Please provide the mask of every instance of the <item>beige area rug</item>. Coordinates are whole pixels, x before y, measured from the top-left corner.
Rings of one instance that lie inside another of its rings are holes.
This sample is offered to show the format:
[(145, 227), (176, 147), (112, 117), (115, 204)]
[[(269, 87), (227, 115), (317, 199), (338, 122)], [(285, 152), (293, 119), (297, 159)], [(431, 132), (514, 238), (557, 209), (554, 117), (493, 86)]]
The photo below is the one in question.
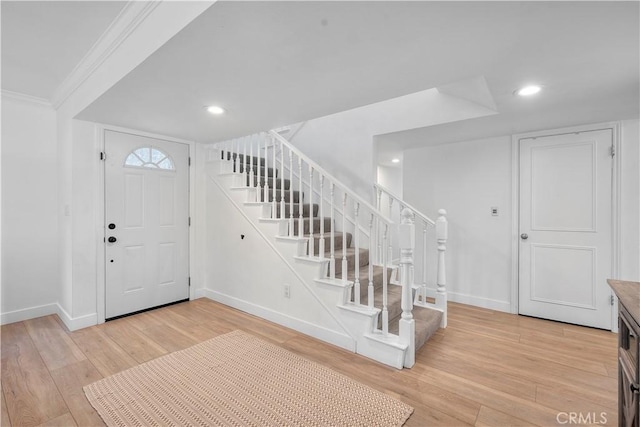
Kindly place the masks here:
[(85, 394), (107, 425), (112, 426), (291, 426), (402, 426), (414, 410), (411, 406), (318, 364), (241, 331), (233, 331), (183, 350), (159, 358), (103, 379), (84, 387)]

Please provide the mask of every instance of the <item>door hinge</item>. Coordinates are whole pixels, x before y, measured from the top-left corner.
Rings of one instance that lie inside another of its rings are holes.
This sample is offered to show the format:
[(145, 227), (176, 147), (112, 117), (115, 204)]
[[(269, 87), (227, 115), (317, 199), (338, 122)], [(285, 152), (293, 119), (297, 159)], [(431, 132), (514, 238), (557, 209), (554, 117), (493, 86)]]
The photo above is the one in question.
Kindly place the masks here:
[(610, 305), (612, 305), (613, 307), (615, 300), (615, 299), (614, 295), (610, 295)]
[(191, 279), (192, 278), (188, 277), (188, 286), (191, 287)]
[(616, 146), (612, 145), (610, 147), (610, 155), (612, 158), (615, 157), (616, 151), (615, 147)]
[(191, 157), (188, 157), (188, 165), (191, 166)]
[(188, 226), (191, 226), (191, 217), (189, 217), (188, 220)]
[(104, 161), (105, 159), (106, 161), (106, 153), (104, 152), (100, 152), (100, 160)]

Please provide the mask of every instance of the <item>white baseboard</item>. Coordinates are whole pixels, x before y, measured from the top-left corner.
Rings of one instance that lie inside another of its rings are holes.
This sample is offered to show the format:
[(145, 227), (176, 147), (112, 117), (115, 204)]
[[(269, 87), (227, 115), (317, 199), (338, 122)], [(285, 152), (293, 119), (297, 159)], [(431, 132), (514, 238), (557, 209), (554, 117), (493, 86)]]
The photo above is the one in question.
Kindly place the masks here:
[(26, 308), (8, 312), (2, 313), (0, 318), (1, 325), (13, 323), (54, 314), (58, 314), (59, 305), (55, 303)]
[(58, 309), (59, 309), (57, 313), (60, 318), (68, 329), (71, 331), (73, 331), (98, 324), (97, 319), (97, 313), (90, 314), (73, 318), (57, 303)]
[(492, 299), (459, 293), (453, 292), (447, 292), (448, 301), (471, 305), (503, 312), (511, 313), (511, 303), (508, 301), (504, 301)]
[(347, 335), (315, 325), (306, 321), (285, 315), (268, 308), (257, 305), (219, 292), (204, 288), (198, 291), (205, 297), (237, 309), (273, 322), (305, 334), (319, 339), (350, 351), (355, 352), (356, 347), (356, 343), (354, 339)]
[(199, 289), (195, 289), (194, 292), (193, 299), (197, 299), (202, 298), (207, 296), (206, 293), (207, 289), (203, 288), (197, 288)]
[(58, 315), (68, 329), (72, 331), (95, 325), (97, 324), (97, 313), (72, 318), (58, 303), (54, 303), (2, 313), (0, 317), (0, 325), (8, 324), (23, 321), (54, 314)]

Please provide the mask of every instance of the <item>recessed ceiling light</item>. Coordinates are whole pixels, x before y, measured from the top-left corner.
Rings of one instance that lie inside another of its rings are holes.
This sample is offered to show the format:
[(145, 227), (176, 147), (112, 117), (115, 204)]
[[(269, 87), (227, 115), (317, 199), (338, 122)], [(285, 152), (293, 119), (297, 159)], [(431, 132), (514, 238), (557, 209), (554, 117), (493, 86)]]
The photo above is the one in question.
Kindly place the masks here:
[(536, 94), (541, 91), (542, 87), (538, 85), (528, 85), (517, 90), (515, 93), (520, 96), (530, 96)]
[(227, 111), (223, 108), (218, 106), (212, 105), (212, 106), (205, 107), (209, 113), (216, 115), (220, 115), (225, 113)]
[(394, 163), (399, 163), (400, 161), (400, 159), (399, 158), (395, 158), (391, 160), (393, 164)]

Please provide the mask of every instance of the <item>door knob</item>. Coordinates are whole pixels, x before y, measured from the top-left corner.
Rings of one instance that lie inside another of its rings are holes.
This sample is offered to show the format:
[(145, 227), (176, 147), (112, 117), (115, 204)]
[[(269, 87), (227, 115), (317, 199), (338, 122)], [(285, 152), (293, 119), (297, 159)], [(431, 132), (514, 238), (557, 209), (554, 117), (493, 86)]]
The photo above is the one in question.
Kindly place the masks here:
[(528, 234), (524, 233), (519, 236), (524, 240), (528, 239)]
[(108, 226), (109, 229), (115, 229), (116, 227), (117, 226), (113, 223), (110, 223)]
[(111, 235), (108, 239), (108, 242), (111, 243), (115, 243), (117, 241), (116, 237), (112, 236)]

